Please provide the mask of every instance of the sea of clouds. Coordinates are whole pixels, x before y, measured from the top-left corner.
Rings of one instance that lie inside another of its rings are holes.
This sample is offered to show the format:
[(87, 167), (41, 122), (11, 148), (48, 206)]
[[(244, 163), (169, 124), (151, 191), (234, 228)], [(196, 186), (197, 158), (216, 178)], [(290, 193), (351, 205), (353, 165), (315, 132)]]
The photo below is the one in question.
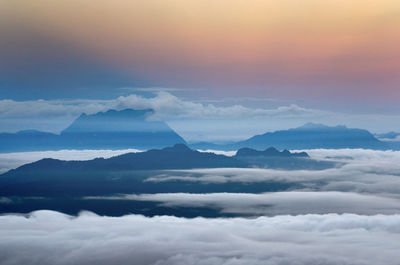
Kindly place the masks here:
[[(245, 183), (269, 182), (273, 181), (291, 183), (297, 185), (297, 189), (304, 191), (333, 191), (378, 194), (387, 196), (396, 197), (400, 194), (400, 151), (382, 151), (359, 149), (316, 149), (312, 150), (304, 150), (314, 159), (335, 161), (343, 164), (340, 166), (323, 170), (285, 170), (262, 168), (224, 168), (177, 170), (167, 170), (164, 174), (154, 175), (145, 180), (149, 182), (184, 181), (188, 182), (211, 183), (217, 183), (221, 184), (233, 182), (247, 184)], [(126, 150), (72, 150), (25, 152), (0, 154), (0, 174), (27, 163), (36, 161), (43, 158), (52, 158), (66, 160), (86, 160), (101, 157), (107, 158), (129, 152), (139, 152), (135, 148)], [(219, 154), (234, 155), (234, 152), (214, 151), (208, 150)]]
[[(302, 184), (289, 191), (257, 194), (243, 193), (218, 193), (196, 194), (187, 193), (145, 194), (124, 194), (102, 197), (86, 197), (87, 200), (126, 200), (151, 201), (165, 207), (209, 207), (217, 209), (222, 213), (265, 215), (257, 218), (198, 218), (190, 219), (167, 216), (146, 217), (139, 215), (128, 215), (120, 217), (107, 217), (85, 212), (75, 217), (52, 211), (37, 211), (27, 215), (8, 214), (0, 216), (0, 265), (28, 264), (43, 265), (101, 264), (208, 265), (248, 265), (398, 265), (400, 258), (400, 152), (353, 149), (329, 150), (305, 150), (315, 159), (341, 162), (344, 166), (323, 170), (281, 170), (254, 168), (246, 169), (229, 168), (213, 169), (172, 170), (147, 178), (148, 182), (183, 181), (206, 183), (258, 183), (274, 181)], [(5, 170), (46, 157), (70, 160), (83, 160), (98, 157), (106, 157), (139, 150), (91, 150), (79, 151), (30, 152), (0, 155), (0, 165)]]
[(304, 150), (314, 159), (336, 161), (344, 165), (324, 170), (282, 170), (262, 168), (227, 168), (205, 169), (177, 170), (170, 170), (168, 173), (150, 177), (145, 181), (154, 182), (177, 181), (182, 181), (206, 183), (224, 183), (235, 182), (246, 183), (269, 182), (273, 181), (297, 184), (301, 184), (303, 190), (316, 191), (339, 191), (363, 193), (384, 194), (392, 196), (397, 196), (400, 192), (400, 151), (380, 151), (360, 149), (316, 149), (314, 150)]
[(53, 265), (88, 264), (133, 264), (144, 265), (148, 264), (165, 265), (217, 264), (234, 265), (244, 264), (249, 265), (306, 265), (367, 265), (398, 265), (400, 257), (400, 215), (379, 215), (369, 216), (350, 214), (339, 215), (335, 214), (263, 217), (252, 219), (235, 218), (231, 219), (207, 219), (201, 218), (189, 219), (166, 216), (154, 217), (150, 218), (137, 215), (129, 215), (117, 218), (100, 216), (89, 213), (83, 213), (77, 217), (73, 217), (50, 211), (37, 211), (27, 216), (17, 215), (0, 216), (0, 265), (27, 264)]

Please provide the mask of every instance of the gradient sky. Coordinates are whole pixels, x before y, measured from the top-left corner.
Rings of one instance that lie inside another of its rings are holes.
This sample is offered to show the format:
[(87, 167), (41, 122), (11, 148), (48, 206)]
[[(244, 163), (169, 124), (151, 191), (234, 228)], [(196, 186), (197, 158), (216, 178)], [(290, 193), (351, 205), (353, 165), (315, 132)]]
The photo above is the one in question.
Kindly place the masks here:
[(362, 0), (280, 0), (204, 0), (200, 1), (182, 0), (111, 1), (103, 0), (74, 0), (64, 1), (42, 0), (0, 0), (0, 97), (17, 100), (67, 98), (109, 98), (132, 93), (128, 88), (148, 88), (154, 87), (176, 89), (177, 94), (193, 99), (220, 99), (226, 97), (249, 97), (277, 99), (311, 107), (367, 112), (399, 112), (397, 106), (400, 96), (400, 0)]

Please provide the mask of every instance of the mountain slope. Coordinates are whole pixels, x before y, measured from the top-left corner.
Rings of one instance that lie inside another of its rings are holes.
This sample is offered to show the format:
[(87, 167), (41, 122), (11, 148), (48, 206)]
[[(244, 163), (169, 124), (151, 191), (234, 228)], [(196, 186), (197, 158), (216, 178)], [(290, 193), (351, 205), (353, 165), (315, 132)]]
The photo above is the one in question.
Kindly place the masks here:
[(286, 169), (323, 169), (336, 166), (335, 163), (324, 161), (317, 161), (310, 158), (307, 153), (291, 153), (287, 150), (280, 152), (274, 148), (270, 148), (264, 151), (258, 151), (247, 148), (239, 150), (233, 157), (211, 153), (200, 152), (189, 148), (183, 144), (177, 144), (173, 146), (161, 149), (155, 149), (143, 152), (124, 154), (106, 159), (100, 158), (84, 161), (65, 161), (47, 158), (21, 166), (2, 175), (0, 179), (6, 179), (10, 178), (14, 180), (23, 179), (34, 181), (42, 179), (53, 179), (63, 176), (68, 176), (71, 180), (82, 174), (95, 175), (99, 173), (112, 172), (154, 170), (186, 169), (205, 168), (235, 168), (262, 167)]
[(25, 131), (20, 131), (16, 133), (0, 133), (0, 153), (11, 152), (27, 151), (48, 150), (55, 150), (60, 149), (61, 142), (59, 140), (59, 135), (50, 133), (33, 130), (27, 130)]
[(160, 148), (173, 145), (179, 143), (186, 143), (184, 139), (181, 137), (163, 121), (152, 121), (149, 118), (153, 112), (152, 110), (138, 110), (127, 109), (119, 111), (111, 110), (90, 115), (83, 114), (79, 117), (59, 135), (37, 131), (23, 131), (16, 133), (0, 133), (0, 152), (33, 151), (51, 150), (72, 149), (123, 149), (134, 148), (141, 149)]
[(175, 132), (163, 121), (153, 121), (149, 120), (149, 116), (154, 112), (151, 110), (138, 110), (126, 109), (121, 111), (110, 110), (106, 112), (102, 112), (92, 115), (87, 115), (83, 114), (72, 123), (69, 127), (62, 131), (60, 137), (70, 146), (81, 149), (86, 148), (94, 149), (103, 148), (117, 149), (132, 148), (146, 149), (170, 146), (179, 143), (186, 143), (184, 139)]
[(282, 149), (288, 148), (293, 149), (326, 148), (364, 148), (377, 149), (384, 148), (385, 144), (376, 139), (371, 133), (366, 130), (358, 129), (352, 129), (342, 126), (331, 127), (323, 125), (310, 123), (300, 127), (283, 131), (278, 131), (255, 136), (249, 139), (235, 144), (238, 146), (245, 146), (260, 149), (270, 146), (273, 142), (275, 147)]
[(90, 172), (112, 170), (110, 171), (133, 170), (150, 170), (173, 169), (208, 168), (229, 167), (246, 167), (247, 164), (232, 157), (210, 153), (204, 153), (189, 149), (185, 144), (177, 144), (172, 147), (168, 147), (163, 149), (155, 149), (144, 152), (134, 153), (129, 153), (113, 157), (107, 159), (101, 158), (85, 161), (65, 161), (47, 158), (28, 164), (22, 166), (5, 174), (5, 176), (18, 175), (43, 175), (50, 174), (54, 175), (61, 174), (68, 174), (72, 172), (79, 172), (86, 171)]
[(272, 132), (268, 132), (264, 134), (254, 136), (246, 140), (227, 145), (221, 145), (217, 146), (213, 144), (208, 145), (204, 143), (200, 145), (192, 145), (193, 148), (205, 149), (236, 150), (245, 147), (253, 148), (259, 150), (263, 150), (268, 147), (273, 146), (279, 149), (306, 149), (325, 148), (329, 149), (348, 148), (359, 148), (384, 150), (392, 148), (396, 150), (396, 146), (380, 141), (372, 134), (368, 130), (347, 128), (346, 126), (338, 126), (332, 127), (319, 124), (308, 123), (308, 124), (297, 128)]
[(319, 161), (311, 159), (306, 152), (291, 152), (287, 150), (280, 151), (275, 148), (271, 147), (263, 151), (260, 151), (249, 148), (243, 148), (239, 149), (234, 157), (239, 160), (245, 162), (252, 167), (270, 168), (274, 168), (288, 170), (298, 169), (319, 170), (331, 168), (337, 165), (333, 162), (325, 161)]

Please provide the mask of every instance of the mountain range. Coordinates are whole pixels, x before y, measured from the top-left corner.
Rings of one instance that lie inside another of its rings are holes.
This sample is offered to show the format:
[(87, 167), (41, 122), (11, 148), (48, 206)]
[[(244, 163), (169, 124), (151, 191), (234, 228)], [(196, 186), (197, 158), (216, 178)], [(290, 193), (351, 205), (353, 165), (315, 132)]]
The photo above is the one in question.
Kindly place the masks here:
[(321, 124), (308, 123), (300, 127), (286, 130), (281, 130), (273, 132), (269, 132), (259, 135), (257, 135), (245, 140), (225, 145), (219, 145), (205, 142), (193, 144), (190, 146), (197, 149), (232, 150), (237, 150), (244, 147), (254, 148), (260, 150), (273, 146), (278, 149), (289, 149), (293, 150), (325, 148), (328, 149), (353, 148), (359, 148), (380, 150), (395, 149), (399, 149), (398, 145), (378, 140), (373, 134), (366, 130), (349, 128), (345, 126), (336, 126), (332, 127)]
[[(0, 153), (13, 152), (73, 149), (129, 149), (133, 148), (147, 150), (154, 148), (161, 148), (181, 143), (186, 145), (186, 141), (163, 121), (152, 120), (153, 109), (138, 110), (126, 109), (121, 111), (111, 110), (90, 115), (82, 114), (69, 126), (59, 134), (30, 130), (21, 131), (16, 133), (0, 133)], [(217, 144), (206, 142), (189, 144), (192, 149), (236, 150), (246, 147), (262, 150), (272, 146), (280, 150), (310, 149), (321, 148), (335, 149), (340, 148), (359, 148), (381, 150), (393, 149), (400, 150), (400, 143), (393, 141), (382, 141), (366, 130), (348, 128), (344, 126), (336, 126), (332, 127), (320, 124), (309, 123), (300, 127), (286, 130), (281, 130), (257, 135), (245, 140), (227, 144)]]
[[(107, 215), (124, 215), (133, 211), (148, 215), (172, 214), (186, 216), (206, 216), (213, 213), (197, 209), (179, 209), (167, 207), (161, 208), (152, 202), (124, 201), (113, 202), (108, 200), (86, 200), (86, 196), (111, 196), (117, 194), (133, 194), (174, 193), (178, 192), (195, 193), (230, 192), (242, 192), (255, 193), (286, 190), (301, 184), (287, 183), (283, 181), (273, 180), (260, 183), (222, 182), (216, 182), (206, 183), (194, 181), (178, 181), (180, 177), (196, 178), (203, 176), (188, 169), (197, 169), (228, 168), (232, 169), (261, 167), (285, 169), (325, 169), (341, 165), (334, 162), (313, 160), (305, 152), (297, 153), (269, 148), (263, 151), (259, 151), (247, 148), (240, 149), (235, 156), (228, 156), (196, 151), (189, 148), (183, 144), (177, 144), (171, 147), (135, 153), (129, 153), (105, 159), (101, 158), (85, 161), (66, 161), (47, 158), (16, 168), (0, 176), (0, 198), (6, 198), (14, 203), (0, 203), (0, 213), (11, 212), (28, 212), (39, 209), (51, 209), (71, 214), (75, 214), (84, 209)], [(178, 179), (170, 181), (150, 181), (149, 179), (166, 176)]]
[(336, 165), (328, 162), (312, 160), (306, 152), (294, 153), (287, 150), (281, 151), (271, 147), (263, 151), (259, 151), (248, 148), (239, 149), (235, 156), (228, 156), (207, 152), (201, 152), (191, 149), (183, 144), (176, 144), (172, 147), (168, 147), (161, 149), (153, 149), (145, 152), (129, 153), (109, 158), (108, 159), (100, 158), (84, 161), (66, 161), (55, 159), (47, 158), (21, 166), (6, 173), (3, 176), (25, 177), (30, 176), (35, 177), (49, 175), (53, 176), (71, 174), (78, 172), (118, 171), (141, 170), (157, 170), (180, 169), (209, 168), (241, 168), (256, 167), (279, 168), (288, 170), (293, 169), (325, 169)]

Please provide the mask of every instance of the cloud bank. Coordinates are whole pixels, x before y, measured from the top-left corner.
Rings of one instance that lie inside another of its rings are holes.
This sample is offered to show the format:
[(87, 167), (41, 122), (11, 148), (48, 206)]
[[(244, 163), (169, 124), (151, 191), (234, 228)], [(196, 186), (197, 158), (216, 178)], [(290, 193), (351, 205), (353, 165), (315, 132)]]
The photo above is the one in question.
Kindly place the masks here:
[(85, 199), (116, 200), (125, 200), (144, 201), (159, 202), (159, 206), (174, 207), (205, 207), (218, 209), (222, 213), (240, 214), (249, 215), (265, 215), (270, 216), (286, 214), (294, 214), (292, 215), (304, 214), (351, 213), (372, 215), (375, 214), (400, 214), (400, 199), (344, 192), (305, 192), (291, 191), (289, 192), (278, 192), (258, 194), (242, 193), (210, 193), (202, 194), (180, 193), (137, 194), (102, 197), (88, 197)]
[(0, 234), (2, 239), (0, 243), (0, 263), (4, 265), (19, 264), (63, 265), (76, 264), (82, 265), (91, 264), (138, 264), (142, 265), (153, 264), (159, 265), (180, 264), (191, 265), (212, 264), (237, 265), (241, 264), (300, 265), (315, 265), (319, 264), (336, 265), (397, 265), (400, 257), (398, 250), (400, 246), (400, 215), (381, 216), (383, 215), (367, 216), (349, 214), (309, 215), (291, 216), (261, 217), (254, 219), (206, 219), (200, 218), (188, 219), (165, 216), (149, 218), (136, 215), (130, 215), (118, 218), (102, 217), (89, 213), (84, 213), (75, 218), (52, 211), (37, 211), (27, 217), (14, 215), (0, 216)]
[(235, 105), (223, 107), (186, 100), (181, 99), (165, 91), (155, 92), (155, 96), (149, 98), (133, 94), (126, 96), (121, 96), (115, 99), (107, 100), (87, 100), (83, 99), (69, 100), (34, 100), (28, 101), (0, 100), (0, 118), (12, 118), (46, 116), (64, 116), (66, 112), (71, 115), (76, 116), (83, 112), (90, 114), (111, 109), (116, 109), (118, 110), (127, 108), (142, 109), (146, 109), (150, 108), (155, 110), (155, 118), (171, 119), (172, 118), (191, 118), (210, 119), (254, 117), (266, 116), (293, 117), (313, 117), (316, 115), (325, 113), (326, 112), (316, 110), (303, 108), (294, 104), (273, 109), (251, 108), (245, 107), (241, 105)]

